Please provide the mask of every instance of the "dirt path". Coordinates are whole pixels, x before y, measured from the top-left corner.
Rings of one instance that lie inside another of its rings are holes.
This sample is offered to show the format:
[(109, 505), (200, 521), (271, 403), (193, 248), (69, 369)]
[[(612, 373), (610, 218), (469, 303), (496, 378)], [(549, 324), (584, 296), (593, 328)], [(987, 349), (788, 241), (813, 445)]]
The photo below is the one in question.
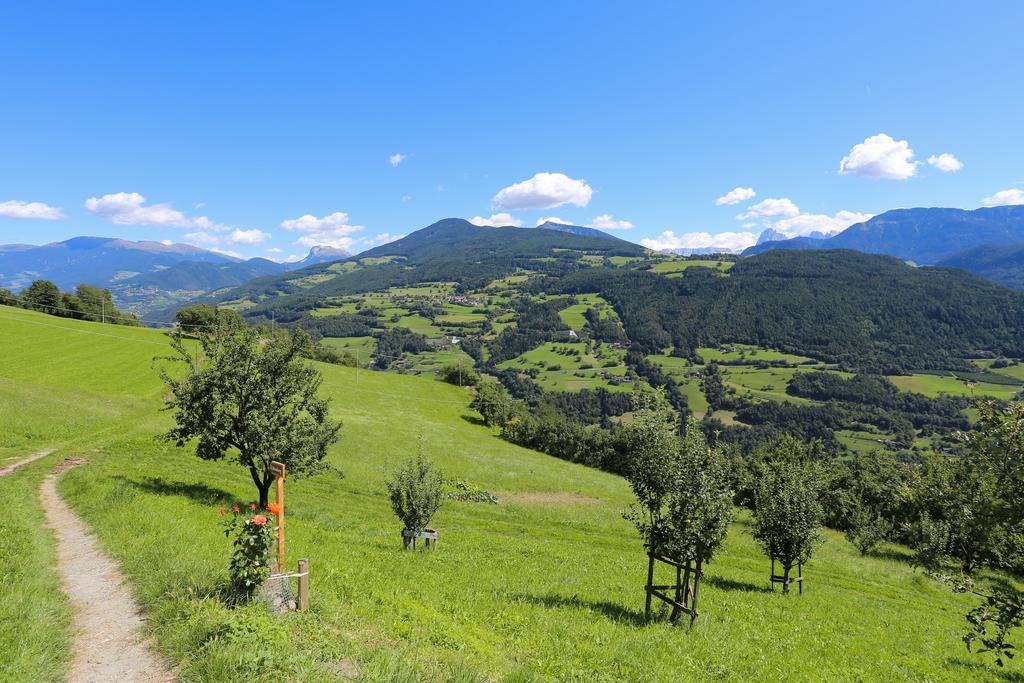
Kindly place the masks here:
[(40, 498), (46, 514), (48, 527), (54, 532), (57, 542), (58, 569), (66, 592), (76, 611), (74, 622), (74, 657), (68, 679), (72, 683), (129, 682), (154, 682), (173, 681), (174, 677), (154, 651), (151, 643), (142, 641), (141, 629), (144, 620), (115, 561), (107, 555), (82, 521), (59, 496), (56, 490), (56, 474), (51, 474), (43, 482), (40, 489)]
[(40, 451), (26, 458), (6, 466), (0, 468), (0, 476), (8, 475), (17, 469), (25, 465), (47, 456), (54, 452), (53, 448), (46, 450)]

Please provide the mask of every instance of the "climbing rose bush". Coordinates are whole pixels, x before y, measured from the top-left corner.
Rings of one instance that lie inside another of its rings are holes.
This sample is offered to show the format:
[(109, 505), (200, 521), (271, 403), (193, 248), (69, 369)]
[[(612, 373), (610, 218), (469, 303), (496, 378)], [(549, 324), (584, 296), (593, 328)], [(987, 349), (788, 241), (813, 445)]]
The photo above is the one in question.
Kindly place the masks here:
[[(221, 525), (227, 538), (233, 538), (234, 549), (229, 568), (231, 586), (236, 594), (249, 601), (270, 574), (269, 563), (277, 526), (267, 516), (259, 512), (256, 503), (245, 507), (235, 505), (230, 510), (220, 507)], [(274, 516), (280, 511), (275, 504), (272, 509), (267, 509)]]

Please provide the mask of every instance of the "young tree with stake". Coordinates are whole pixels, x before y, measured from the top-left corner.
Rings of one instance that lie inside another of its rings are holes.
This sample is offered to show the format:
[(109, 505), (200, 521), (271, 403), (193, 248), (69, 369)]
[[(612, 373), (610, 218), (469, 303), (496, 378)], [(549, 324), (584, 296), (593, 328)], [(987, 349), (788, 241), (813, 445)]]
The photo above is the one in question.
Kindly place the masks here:
[(199, 337), (201, 359), (187, 349), (181, 334), (172, 335), (173, 361), (183, 364), (186, 371), (182, 376), (165, 369), (160, 372), (172, 395), (166, 401), (166, 409), (172, 411), (177, 425), (163, 436), (181, 447), (196, 439), (196, 454), (204, 460), (218, 460), (229, 457), (248, 470), (258, 491), (260, 508), (267, 507), (269, 489), (274, 480), (270, 465), (272, 459), (285, 463), (289, 474), (312, 475), (328, 469), (326, 458), (328, 447), (338, 440), (341, 424), (328, 418), (328, 401), (317, 396), (323, 377), (303, 356), (312, 342), (301, 328), (293, 333), (281, 332), (268, 339), (261, 339), (255, 330), (245, 327), (226, 326)]
[(772, 561), (781, 563), (783, 570), (782, 581), (784, 594), (789, 592), (792, 568), (807, 563), (819, 541), (822, 512), (818, 498), (819, 476), (810, 458), (813, 448), (791, 436), (784, 436), (768, 445), (765, 467), (755, 487), (754, 536)]

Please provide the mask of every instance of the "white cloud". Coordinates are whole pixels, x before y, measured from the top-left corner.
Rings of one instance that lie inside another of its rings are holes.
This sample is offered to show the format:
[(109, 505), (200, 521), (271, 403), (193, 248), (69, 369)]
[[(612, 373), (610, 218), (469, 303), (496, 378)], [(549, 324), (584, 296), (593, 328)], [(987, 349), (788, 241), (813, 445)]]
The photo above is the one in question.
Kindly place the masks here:
[(389, 162), (392, 167), (396, 167), (400, 165), (409, 155), (398, 153), (396, 153), (389, 156)]
[(719, 249), (725, 252), (738, 252), (757, 243), (757, 234), (752, 232), (724, 232), (716, 234), (705, 232), (694, 232), (677, 235), (672, 231), (665, 231), (655, 238), (641, 240), (641, 245), (658, 251), (670, 249), (705, 249), (710, 248)]
[(411, 201), (412, 200), (412, 196), (408, 195), (404, 195), (400, 198), (402, 203), (407, 203)]
[(299, 254), (291, 254), (284, 258), (281, 262), (286, 263), (294, 263), (302, 260), (306, 256)]
[(898, 141), (886, 134), (878, 133), (853, 146), (848, 154), (841, 159), (838, 174), (890, 179), (907, 179), (915, 175), (920, 162), (913, 161), (914, 153), (907, 140)]
[(389, 243), (405, 237), (405, 234), (380, 233), (371, 238), (366, 240), (366, 244), (373, 246)]
[(245, 230), (235, 229), (225, 241), (232, 244), (243, 245), (254, 245), (259, 244), (271, 238), (271, 234), (257, 229)]
[(349, 224), (349, 215), (344, 212), (336, 212), (322, 217), (316, 217), (310, 214), (306, 214), (297, 218), (282, 221), (280, 227), (287, 231), (304, 233), (294, 243), (306, 247), (318, 246), (328, 246), (341, 249), (350, 249), (356, 240), (348, 235), (363, 230), (365, 226)]
[(817, 232), (828, 234), (832, 234), (842, 231), (852, 225), (866, 221), (873, 217), (873, 214), (869, 214), (843, 210), (832, 216), (821, 214), (812, 214), (806, 213), (790, 218), (781, 219), (770, 226), (790, 238)]
[(67, 218), (60, 208), (50, 206), (41, 202), (29, 202), (14, 200), (0, 202), (0, 217), (19, 219), (51, 220), (59, 220)]
[(507, 213), (492, 214), (489, 218), (478, 216), (473, 217), (470, 222), (479, 227), (502, 227), (507, 226), (522, 227), (522, 221)]
[(982, 200), (983, 207), (991, 207), (1009, 205), (1017, 205), (1024, 204), (1024, 190), (1013, 188), (996, 192), (995, 194)]
[(587, 227), (603, 230), (628, 230), (634, 227), (633, 223), (626, 220), (617, 220), (610, 214), (603, 214), (595, 217)]
[(555, 223), (565, 225), (572, 225), (571, 221), (567, 221), (558, 217), (553, 216), (549, 217), (543, 217), (538, 219), (535, 224), (535, 228), (545, 223)]
[(780, 217), (788, 218), (796, 216), (800, 214), (800, 208), (788, 198), (767, 198), (752, 206), (745, 212), (736, 216), (737, 220), (760, 219)]
[(930, 165), (943, 172), (955, 172), (961, 170), (964, 166), (962, 162), (953, 155), (949, 153), (943, 153), (937, 156), (935, 155), (930, 156), (927, 161)]
[(283, 253), (283, 249), (276, 247), (266, 248), (265, 251), (267, 253)]
[(512, 209), (542, 209), (553, 208), (567, 204), (573, 204), (582, 208), (590, 202), (593, 190), (584, 180), (573, 179), (561, 173), (540, 172), (531, 178), (502, 189), (492, 198), (492, 205), (497, 208)]
[(737, 187), (715, 200), (715, 205), (734, 205), (751, 199), (756, 196), (756, 192), (751, 188)]
[(165, 203), (146, 205), (146, 198), (137, 192), (121, 192), (86, 199), (85, 206), (88, 211), (115, 224), (124, 225), (156, 225), (187, 228), (194, 228), (206, 231), (210, 230), (218, 232), (229, 231), (230, 227), (213, 221), (205, 216), (189, 217)]
[(160, 240), (160, 244), (164, 245), (165, 246), (171, 246), (175, 243), (172, 240), (168, 239), (163, 239), (165, 240)]

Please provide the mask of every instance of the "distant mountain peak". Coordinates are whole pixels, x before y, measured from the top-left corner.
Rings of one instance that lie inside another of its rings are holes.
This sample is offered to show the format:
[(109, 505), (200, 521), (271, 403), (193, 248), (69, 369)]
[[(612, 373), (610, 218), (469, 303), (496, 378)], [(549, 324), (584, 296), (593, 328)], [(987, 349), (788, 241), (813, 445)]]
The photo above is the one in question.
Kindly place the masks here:
[(786, 235), (780, 231), (771, 228), (767, 228), (760, 233), (756, 243), (758, 245), (763, 244), (767, 242), (780, 241), (788, 239)]
[(305, 258), (292, 264), (295, 267), (302, 267), (315, 264), (345, 259), (350, 257), (351, 253), (344, 249), (326, 245), (314, 245), (309, 251)]

